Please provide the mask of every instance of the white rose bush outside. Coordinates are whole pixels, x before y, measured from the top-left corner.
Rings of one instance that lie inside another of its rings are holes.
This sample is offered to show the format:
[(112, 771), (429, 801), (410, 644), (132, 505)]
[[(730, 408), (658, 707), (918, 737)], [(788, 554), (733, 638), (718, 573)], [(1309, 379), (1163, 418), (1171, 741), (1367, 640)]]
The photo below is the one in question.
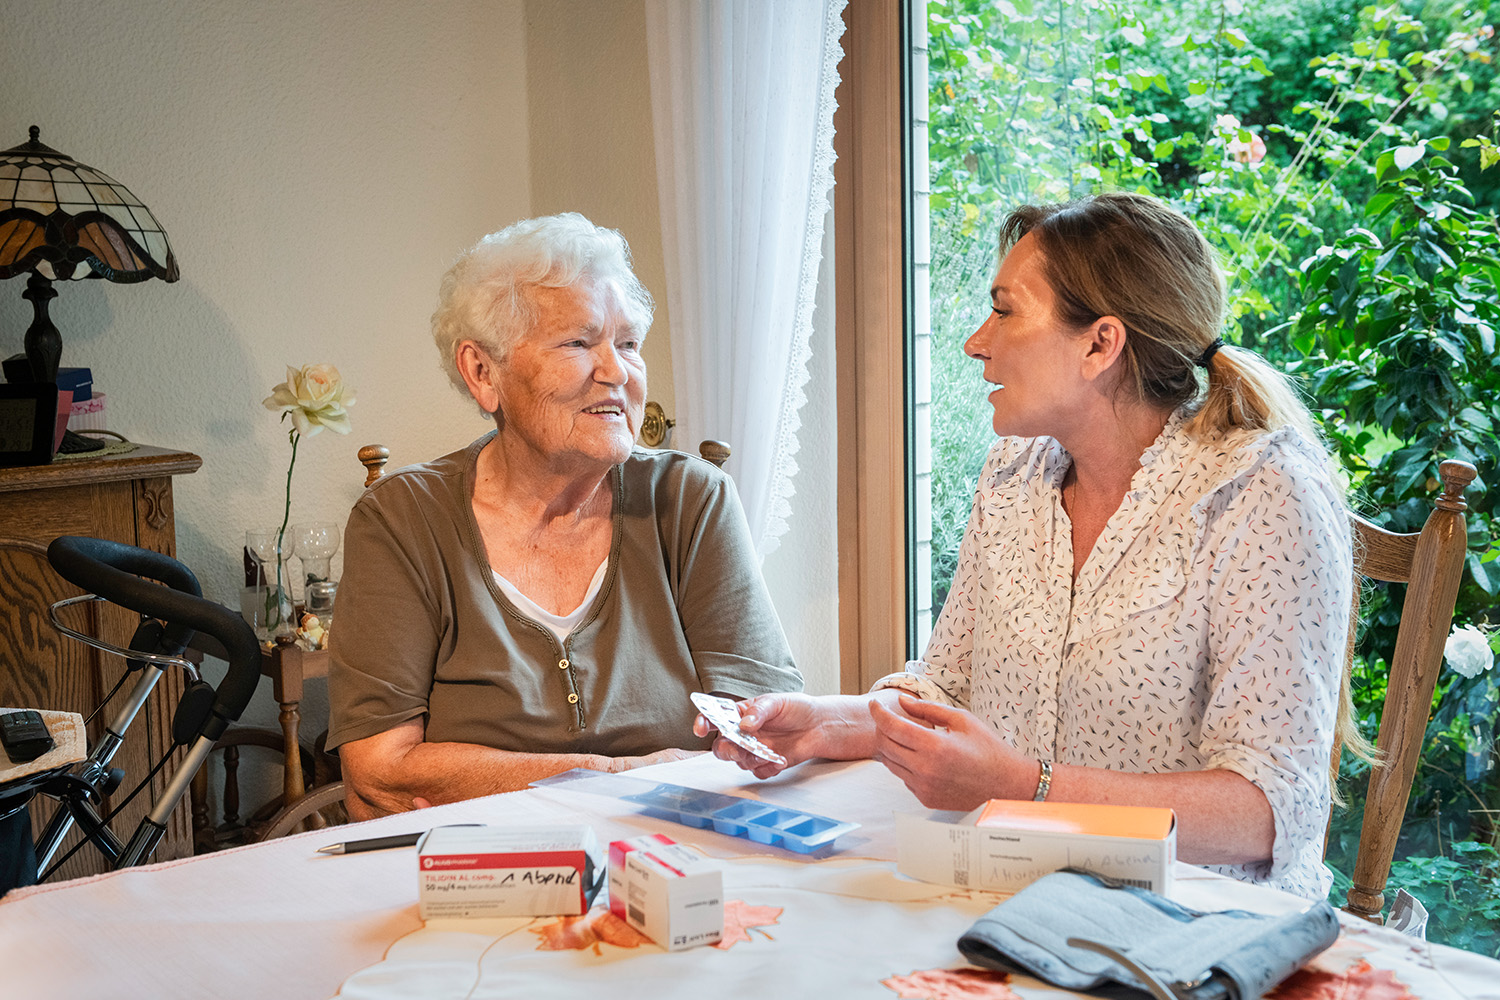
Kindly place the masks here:
[(1471, 625), (1454, 627), (1445, 643), (1444, 656), (1450, 668), (1465, 678), (1473, 679), (1490, 670), (1495, 663), (1495, 655), (1488, 638), (1481, 630)]
[(283, 518), (277, 533), (276, 546), (276, 595), (268, 595), (268, 601), (278, 599), (283, 592), (282, 559), (285, 532), (289, 521), (293, 474), (300, 438), (315, 436), (327, 429), (339, 434), (349, 434), (352, 429), (347, 410), (355, 401), (355, 393), (344, 385), (338, 369), (333, 364), (308, 364), (299, 369), (288, 366), (286, 381), (273, 386), (272, 395), (262, 401), (267, 410), (280, 413), (283, 422), (290, 418), (293, 425), (288, 431), (291, 454), (286, 477)]

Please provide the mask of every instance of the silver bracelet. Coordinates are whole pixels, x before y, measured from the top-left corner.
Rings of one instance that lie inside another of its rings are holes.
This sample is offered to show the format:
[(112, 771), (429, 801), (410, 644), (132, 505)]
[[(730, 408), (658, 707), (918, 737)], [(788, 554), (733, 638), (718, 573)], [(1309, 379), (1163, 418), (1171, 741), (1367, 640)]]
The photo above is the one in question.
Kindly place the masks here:
[(1053, 761), (1045, 759), (1039, 760), (1041, 769), (1038, 784), (1033, 799), (1036, 803), (1045, 801), (1050, 791), (1053, 771)]

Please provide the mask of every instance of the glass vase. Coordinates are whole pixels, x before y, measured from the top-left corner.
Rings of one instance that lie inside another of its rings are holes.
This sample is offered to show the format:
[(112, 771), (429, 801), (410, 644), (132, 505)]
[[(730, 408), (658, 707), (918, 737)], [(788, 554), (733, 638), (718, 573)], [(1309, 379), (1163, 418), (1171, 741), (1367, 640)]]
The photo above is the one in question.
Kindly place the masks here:
[(279, 537), (279, 528), (250, 530), (246, 532), (245, 549), (247, 560), (246, 585), (241, 595), (242, 615), (252, 626), (258, 639), (268, 641), (281, 634), (291, 634), (295, 629), (291, 574), (287, 561), (290, 556), (290, 546)]

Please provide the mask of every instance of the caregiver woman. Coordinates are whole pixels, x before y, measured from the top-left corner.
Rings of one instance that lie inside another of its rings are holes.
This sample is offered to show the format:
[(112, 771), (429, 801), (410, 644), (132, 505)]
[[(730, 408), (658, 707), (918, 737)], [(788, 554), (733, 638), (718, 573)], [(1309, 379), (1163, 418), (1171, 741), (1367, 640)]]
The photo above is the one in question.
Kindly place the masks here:
[[(1003, 260), (993, 283), (991, 313), (965, 346), (991, 384), (996, 441), (981, 474), (953, 586), (923, 657), (861, 697), (763, 696), (741, 704), (743, 725), (795, 763), (813, 757), (879, 759), (930, 808), (967, 809), (993, 798), (1166, 806), (1176, 811), (1179, 856), (1236, 877), (1323, 899), (1332, 878), (1320, 862), (1330, 803), (1329, 770), (1352, 585), (1347, 513), (1309, 414), (1281, 377), (1257, 356), (1219, 340), (1226, 294), (1212, 249), (1185, 217), (1148, 197), (1120, 193), (1015, 211), (1002, 228)], [(719, 739), (714, 751), (765, 778), (779, 769)]]

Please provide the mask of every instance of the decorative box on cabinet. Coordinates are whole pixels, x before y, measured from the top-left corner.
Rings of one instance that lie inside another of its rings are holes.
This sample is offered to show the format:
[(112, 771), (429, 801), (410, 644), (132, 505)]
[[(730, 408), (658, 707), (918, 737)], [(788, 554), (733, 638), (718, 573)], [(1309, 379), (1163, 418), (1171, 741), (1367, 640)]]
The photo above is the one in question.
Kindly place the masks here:
[[(0, 468), (0, 706), (29, 707), (78, 712), (88, 716), (126, 668), (123, 660), (58, 635), (47, 616), (49, 604), (80, 592), (57, 576), (45, 559), (49, 541), (62, 534), (92, 536), (129, 543), (171, 555), (176, 554), (171, 477), (197, 471), (203, 460), (190, 453), (144, 446), (130, 453), (94, 459), (60, 459), (49, 465)], [(105, 808), (110, 809), (140, 781), (171, 743), (171, 715), (185, 684), (179, 672), (165, 673), (144, 710), (138, 715), (113, 763), (127, 775)], [(69, 622), (124, 646), (134, 631), (135, 616), (117, 607), (98, 603), (69, 609)], [(177, 809), (153, 858), (161, 861), (191, 854), (188, 809)], [(110, 824), (127, 838), (167, 779), (164, 772)], [(108, 866), (95, 848), (87, 846), (65, 865), (59, 877), (76, 877), (102, 871)], [(38, 834), (54, 803), (48, 798), (33, 803), (33, 831)], [(119, 695), (88, 729), (91, 745), (121, 699)], [(75, 829), (63, 844), (64, 852), (79, 839)]]

